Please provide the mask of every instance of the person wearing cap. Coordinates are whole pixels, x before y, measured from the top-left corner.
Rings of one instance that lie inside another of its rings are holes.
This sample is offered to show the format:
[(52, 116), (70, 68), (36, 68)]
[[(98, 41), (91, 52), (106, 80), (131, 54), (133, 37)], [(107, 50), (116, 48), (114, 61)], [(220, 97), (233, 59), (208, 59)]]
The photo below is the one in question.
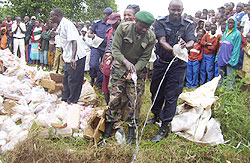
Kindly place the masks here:
[(107, 104), (108, 105), (110, 97), (109, 91), (108, 89), (108, 85), (111, 71), (112, 57), (112, 42), (115, 31), (119, 25), (121, 21), (121, 17), (120, 14), (116, 13), (112, 13), (107, 21), (107, 23), (111, 25), (113, 27), (110, 27), (107, 31), (106, 36), (105, 36), (107, 40), (107, 44), (104, 56), (103, 57), (101, 65), (101, 70), (103, 74), (102, 90), (104, 94), (105, 98), (105, 100)]
[(92, 39), (87, 36), (88, 29), (85, 27), (84, 26), (81, 30), (82, 44), (83, 45), (86, 52), (86, 58), (85, 67), (85, 71), (89, 71), (89, 66), (90, 54), (91, 50), (90, 48), (92, 41)]
[[(114, 123), (118, 121), (121, 114), (120, 109), (121, 97), (125, 89), (127, 94), (128, 100), (128, 107), (126, 111), (127, 115), (125, 118), (125, 123), (128, 124), (128, 137), (127, 142), (130, 144), (134, 144), (135, 132), (135, 126), (134, 119), (137, 123), (141, 120), (139, 116), (134, 116), (134, 111), (139, 111), (142, 103), (142, 99), (141, 98), (144, 92), (145, 86), (146, 65), (151, 57), (152, 50), (155, 44), (155, 36), (150, 27), (155, 20), (152, 14), (146, 11), (141, 11), (136, 14), (136, 22), (126, 22), (119, 25), (116, 31), (113, 39), (112, 48), (112, 55), (114, 59), (112, 63), (110, 79), (109, 87), (110, 95), (110, 101), (107, 109), (105, 115), (105, 131), (103, 136), (104, 140), (111, 136)], [(132, 74), (137, 74), (137, 86), (132, 79), (132, 78)], [(137, 97), (135, 96), (137, 91)], [(136, 87), (136, 93), (135, 90), (135, 85)]]
[(105, 37), (107, 29), (111, 27), (111, 25), (107, 24), (108, 16), (112, 14), (113, 10), (109, 7), (106, 7), (104, 11), (104, 17), (103, 19), (94, 21), (92, 27), (90, 28), (89, 37), (91, 37), (93, 40), (95, 36), (99, 37), (104, 40), (103, 41), (97, 48), (93, 47), (91, 47), (91, 53), (89, 66), (90, 70), (89, 69), (89, 74), (91, 78), (91, 85), (93, 86), (95, 82), (96, 77), (97, 79), (97, 84), (99, 88), (99, 92), (102, 93), (102, 87), (103, 75), (100, 69), (100, 61), (102, 58), (104, 54), (106, 45), (106, 41)]
[[(158, 56), (157, 60), (154, 62), (154, 66), (150, 91), (152, 95), (151, 99), (154, 100), (158, 88), (166, 70), (170, 63), (173, 59), (175, 55), (173, 52), (173, 46), (179, 43), (182, 49), (183, 48), (191, 49), (193, 46), (195, 38), (194, 34), (195, 26), (193, 22), (187, 19), (185, 19), (181, 16), (183, 11), (183, 4), (181, 0), (171, 0), (168, 8), (169, 12), (169, 15), (158, 19), (155, 22), (155, 32), (158, 43), (156, 47), (156, 52)], [(153, 142), (157, 142), (161, 140), (167, 136), (169, 129), (169, 125), (175, 115), (178, 97), (182, 91), (184, 86), (185, 75), (187, 68), (187, 63), (184, 61), (179, 59), (175, 59), (173, 63), (170, 67), (167, 73), (161, 86), (155, 102), (151, 110), (154, 115), (153, 119), (148, 120), (146, 124), (153, 124), (161, 120), (162, 124), (158, 132), (151, 140)]]

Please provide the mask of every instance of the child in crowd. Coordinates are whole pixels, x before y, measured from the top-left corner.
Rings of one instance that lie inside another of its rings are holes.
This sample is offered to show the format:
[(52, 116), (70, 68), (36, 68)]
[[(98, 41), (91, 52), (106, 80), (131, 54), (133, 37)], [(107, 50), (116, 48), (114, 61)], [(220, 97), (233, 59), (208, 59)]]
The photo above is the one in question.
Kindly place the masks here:
[(204, 26), (205, 22), (203, 20), (199, 20), (198, 24), (197, 22), (197, 27), (195, 31), (195, 34), (197, 37), (199, 30), (203, 29), (204, 31)]
[(1, 30), (1, 49), (3, 50), (7, 48), (7, 38), (8, 40), (7, 36), (6, 32), (7, 34), (7, 29), (4, 27), (2, 27)]
[(212, 80), (214, 76), (214, 67), (215, 57), (217, 50), (218, 44), (218, 40), (215, 34), (217, 29), (217, 25), (216, 24), (212, 24), (210, 30), (211, 28), (211, 32), (206, 33), (203, 37), (201, 41), (201, 45), (203, 46), (203, 55), (201, 63), (200, 74), (200, 83), (201, 85), (206, 83), (207, 82)]
[(48, 65), (50, 70), (52, 70), (53, 64), (54, 64), (55, 50), (55, 33), (53, 30), (50, 35), (49, 45), (48, 54)]
[(210, 32), (211, 28), (211, 23), (210, 22), (206, 22), (205, 25), (205, 27), (206, 33)]
[(50, 33), (49, 26), (47, 25), (43, 28), (46, 29), (42, 32), (41, 37), (42, 42), (41, 43), (41, 47), (40, 62), (42, 66), (42, 67), (46, 67), (48, 64), (48, 53), (49, 47)]
[(35, 21), (35, 26), (33, 27), (31, 39), (31, 50), (30, 57), (33, 62), (33, 64), (39, 65), (38, 64), (38, 63), (40, 59), (40, 54), (39, 50), (40, 50), (41, 39), (42, 27), (41, 29), (39, 21)]
[(199, 29), (197, 35), (198, 37), (198, 35), (202, 35), (202, 38), (206, 33), (207, 32), (203, 29)]
[(7, 46), (12, 53), (13, 53), (13, 35), (12, 31), (9, 31), (7, 35)]
[(247, 33), (246, 37), (247, 43), (246, 47), (244, 48), (243, 49), (244, 53), (245, 51), (244, 57), (242, 70), (245, 78), (247, 78), (247, 84), (250, 84), (250, 33)]
[(190, 50), (189, 59), (188, 57), (187, 71), (186, 78), (187, 82), (186, 83), (186, 87), (190, 88), (194, 88), (198, 87), (198, 78), (200, 66), (200, 62), (202, 58), (202, 44), (201, 46), (200, 42), (202, 38), (202, 35), (198, 35), (197, 37), (197, 41), (195, 42), (194, 47)]
[[(216, 54), (218, 55), (220, 49), (222, 37), (224, 32), (225, 32), (226, 28), (226, 23), (224, 23), (226, 22), (222, 23), (220, 27), (221, 27), (221, 30), (222, 34), (219, 34), (217, 35), (218, 43), (217, 53)], [(219, 69), (217, 61), (215, 63), (215, 72), (214, 76), (217, 77), (219, 76)]]

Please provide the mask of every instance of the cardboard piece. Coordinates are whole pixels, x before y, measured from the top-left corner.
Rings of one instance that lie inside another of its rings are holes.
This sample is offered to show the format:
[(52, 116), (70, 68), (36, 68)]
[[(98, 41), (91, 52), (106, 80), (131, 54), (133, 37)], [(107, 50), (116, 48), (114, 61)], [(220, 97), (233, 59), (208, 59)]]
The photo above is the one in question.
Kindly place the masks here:
[(79, 98), (78, 103), (86, 106), (91, 105), (92, 105), (96, 106), (98, 102), (98, 99), (97, 94), (96, 94), (94, 89), (88, 81), (86, 78), (82, 87), (81, 94)]
[(1, 73), (5, 72), (6, 68), (4, 67), (3, 62), (4, 61), (0, 60), (0, 72), (3, 72)]
[(50, 76), (51, 80), (55, 81), (57, 83), (63, 83), (63, 74), (54, 73), (50, 73)]
[(3, 106), (4, 110), (9, 114), (15, 114), (16, 113), (12, 108), (16, 106), (18, 103), (17, 101), (8, 99), (4, 101)]
[(42, 87), (54, 90), (56, 87), (56, 82), (52, 80), (46, 79), (41, 79), (40, 83), (39, 83)]
[[(95, 108), (94, 112), (95, 112), (91, 118), (90, 118), (88, 122), (88, 126), (85, 128), (84, 133), (85, 138), (89, 139), (93, 139), (96, 146), (100, 138), (101, 134), (101, 133), (105, 131), (105, 117), (104, 119), (105, 113), (105, 108), (107, 107), (98, 107), (96, 108)], [(102, 115), (98, 115), (98, 113), (96, 113), (100, 110), (104, 110), (103, 111)]]
[(48, 89), (49, 94), (50, 93), (54, 93), (57, 92), (61, 90), (62, 92), (63, 88), (63, 84), (61, 83), (56, 83), (55, 85), (55, 89)]

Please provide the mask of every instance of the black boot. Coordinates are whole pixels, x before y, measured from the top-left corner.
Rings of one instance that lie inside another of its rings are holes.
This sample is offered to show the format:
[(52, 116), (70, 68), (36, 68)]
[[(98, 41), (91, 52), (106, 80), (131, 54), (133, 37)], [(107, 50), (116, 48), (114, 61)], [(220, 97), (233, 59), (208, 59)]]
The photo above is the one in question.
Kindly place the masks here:
[(105, 98), (105, 100), (108, 106), (110, 99), (110, 94), (108, 93), (109, 94), (104, 94)]
[(105, 139), (111, 137), (111, 136), (113, 129), (114, 122), (105, 122), (105, 131), (103, 135), (104, 140)]
[(133, 145), (135, 142), (135, 127), (128, 127), (128, 138), (127, 142), (129, 145)]
[(154, 118), (150, 119), (146, 122), (146, 125), (156, 124), (154, 123), (158, 122), (159, 124), (160, 121), (159, 116), (154, 115)]
[(91, 78), (91, 82), (90, 83), (93, 88), (95, 82), (95, 78)]
[(163, 122), (158, 132), (151, 140), (153, 142), (158, 142), (164, 138), (168, 136), (169, 127), (168, 124), (170, 123), (167, 122)]
[(112, 132), (113, 128), (114, 122), (105, 122), (105, 130), (103, 136), (103, 138), (98, 142), (98, 146), (101, 147), (105, 145), (107, 141), (107, 138), (111, 137)]

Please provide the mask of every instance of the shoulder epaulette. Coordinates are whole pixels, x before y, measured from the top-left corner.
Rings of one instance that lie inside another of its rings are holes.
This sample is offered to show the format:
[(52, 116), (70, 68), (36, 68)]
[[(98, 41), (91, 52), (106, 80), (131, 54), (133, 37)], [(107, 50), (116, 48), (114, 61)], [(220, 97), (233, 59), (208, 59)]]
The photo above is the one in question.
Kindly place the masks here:
[(163, 17), (160, 17), (156, 19), (158, 21), (163, 20), (167, 17), (165, 16), (161, 16)]
[(188, 19), (184, 18), (184, 21), (186, 21), (192, 24), (193, 24), (193, 21), (192, 21)]
[(93, 23), (97, 23), (101, 21), (101, 19), (99, 20), (94, 20)]

